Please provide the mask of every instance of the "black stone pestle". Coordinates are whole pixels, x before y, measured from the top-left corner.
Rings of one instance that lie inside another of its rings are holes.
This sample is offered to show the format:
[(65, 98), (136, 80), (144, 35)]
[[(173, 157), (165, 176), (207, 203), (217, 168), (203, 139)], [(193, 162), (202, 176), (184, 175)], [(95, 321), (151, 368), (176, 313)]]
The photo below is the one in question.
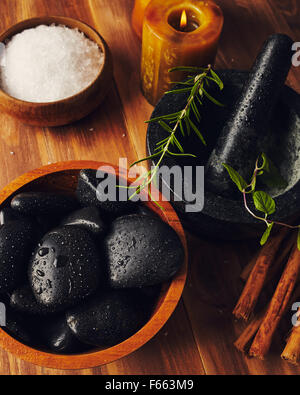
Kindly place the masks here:
[(205, 176), (206, 188), (212, 192), (225, 197), (232, 197), (237, 189), (230, 179), (226, 170), (222, 164), (226, 163), (235, 169), (247, 180), (251, 178), (257, 157), (263, 150), (262, 142), (268, 138), (270, 120), (291, 66), (293, 41), (288, 36), (281, 34), (274, 34), (268, 38), (256, 60), (242, 91), (241, 97), (237, 101), (232, 112), (219, 137), (215, 147), (207, 163)]

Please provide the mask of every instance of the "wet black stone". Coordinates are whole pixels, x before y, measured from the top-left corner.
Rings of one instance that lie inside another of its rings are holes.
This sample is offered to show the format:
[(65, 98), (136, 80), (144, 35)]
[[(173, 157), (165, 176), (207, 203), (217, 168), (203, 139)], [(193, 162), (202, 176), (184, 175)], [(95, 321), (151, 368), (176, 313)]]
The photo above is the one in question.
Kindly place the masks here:
[(16, 339), (24, 344), (31, 346), (36, 343), (35, 342), (35, 337), (31, 334), (30, 330), (29, 325), (24, 324), (24, 318), (20, 316), (16, 313), (12, 311), (8, 311), (7, 313), (7, 317), (6, 326), (1, 329), (3, 329), (10, 335)]
[(73, 309), (67, 312), (67, 322), (74, 335), (82, 342), (96, 346), (103, 347), (109, 347), (122, 342), (137, 332), (147, 321), (149, 314), (137, 304), (136, 291), (121, 290), (109, 291), (102, 295), (98, 295), (88, 302)]
[(63, 220), (62, 225), (67, 226), (77, 226), (87, 230), (92, 233), (96, 236), (102, 237), (105, 235), (107, 227), (102, 219), (98, 208), (94, 207), (86, 207), (82, 209), (71, 213), (68, 217)]
[(29, 285), (25, 285), (19, 288), (12, 293), (10, 299), (10, 307), (16, 311), (26, 314), (44, 316), (52, 314), (53, 312), (51, 309), (37, 302), (37, 301), (30, 286)]
[(7, 223), (0, 228), (0, 294), (11, 291), (15, 289), (26, 280), (26, 274), (30, 257), (37, 235), (37, 231), (34, 227), (33, 222), (23, 220), (21, 221), (15, 221)]
[(77, 353), (82, 352), (89, 349), (79, 341), (74, 335), (67, 324), (65, 314), (48, 320), (43, 323), (40, 328), (40, 335), (43, 345), (52, 351), (59, 354), (73, 354)]
[(25, 192), (27, 193), (22, 193), (14, 197), (11, 202), (11, 207), (18, 212), (25, 215), (36, 216), (41, 216), (51, 214), (65, 214), (78, 208), (78, 203), (74, 196), (66, 194), (59, 193), (37, 192)]
[(110, 231), (104, 242), (104, 248), (108, 263), (108, 275), (110, 285), (114, 288), (128, 288), (149, 286), (162, 283), (171, 279), (176, 273), (183, 263), (184, 259), (184, 252), (182, 244), (177, 234), (169, 225), (158, 219), (153, 217), (140, 215), (130, 215), (116, 219), (113, 223)]
[[(97, 189), (100, 182), (105, 178), (97, 178), (97, 171), (90, 169), (85, 169), (80, 172), (78, 183), (77, 194), (78, 199), (82, 205), (86, 207), (91, 206), (95, 206), (99, 208), (102, 215), (108, 219), (131, 213), (134, 211), (137, 204), (127, 199), (124, 201), (120, 201), (120, 188), (116, 187), (115, 191), (116, 195), (112, 197), (117, 201), (100, 201), (102, 195)], [(114, 177), (114, 184), (117, 185), (120, 183)], [(99, 174), (103, 174), (102, 172)]]
[(10, 308), (9, 303), (9, 297), (5, 297), (1, 296), (0, 299), (1, 306), (0, 307), (0, 325), (3, 330), (17, 340), (27, 345), (33, 345), (35, 342), (35, 337), (30, 330), (30, 325), (22, 315), (14, 311)]
[[(66, 308), (77, 304), (95, 292), (99, 286), (102, 279), (101, 259), (92, 237), (86, 230), (70, 226), (65, 226), (52, 231), (45, 235), (35, 252), (31, 260), (29, 268), (29, 280), (35, 296), (38, 302), (55, 311), (62, 311)], [(48, 250), (48, 254), (44, 254)]]
[(22, 215), (19, 214), (14, 210), (9, 207), (4, 207), (6, 208), (1, 209), (0, 214), (0, 226), (1, 226), (10, 222), (12, 222), (16, 220), (18, 220), (27, 219), (22, 216)]

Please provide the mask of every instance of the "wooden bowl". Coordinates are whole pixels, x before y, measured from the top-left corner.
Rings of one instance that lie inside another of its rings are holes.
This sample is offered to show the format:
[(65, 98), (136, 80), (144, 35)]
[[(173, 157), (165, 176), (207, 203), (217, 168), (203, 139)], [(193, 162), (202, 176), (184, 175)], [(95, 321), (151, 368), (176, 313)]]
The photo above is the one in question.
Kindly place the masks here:
[(78, 120), (86, 116), (98, 107), (105, 97), (112, 83), (113, 77), (113, 66), (112, 57), (105, 41), (93, 28), (82, 22), (72, 18), (52, 16), (44, 16), (25, 20), (13, 26), (0, 35), (0, 42), (4, 43), (16, 34), (21, 32), (26, 29), (32, 28), (42, 24), (48, 25), (55, 24), (64, 25), (73, 28), (77, 28), (89, 38), (98, 44), (104, 54), (104, 62), (95, 80), (86, 88), (77, 94), (65, 99), (48, 103), (36, 103), (28, 102), (16, 99), (6, 93), (0, 88), (0, 110), (18, 119), (24, 123), (43, 127), (52, 126), (59, 126), (68, 124)]
[[(164, 325), (170, 317), (177, 305), (181, 297), (185, 284), (187, 272), (187, 263), (188, 259), (186, 238), (180, 222), (175, 212), (169, 202), (159, 201), (165, 211), (160, 210), (154, 202), (146, 202), (144, 203), (148, 208), (156, 213), (176, 231), (182, 241), (185, 251), (185, 260), (183, 266), (170, 283), (164, 284), (155, 308), (150, 319), (144, 327), (131, 337), (123, 342), (113, 347), (105, 349), (78, 355), (58, 355), (40, 351), (25, 345), (19, 342), (5, 332), (4, 330), (0, 329), (0, 345), (3, 349), (28, 362), (46, 367), (58, 369), (82, 369), (98, 366), (112, 362), (129, 354), (136, 350), (150, 340)], [(118, 168), (104, 163), (89, 161), (70, 161), (49, 165), (30, 172), (18, 178), (3, 189), (0, 193), (0, 208), (9, 203), (12, 197), (16, 194), (25, 191), (41, 190), (54, 191), (63, 191), (74, 192), (76, 188), (79, 171), (84, 168), (97, 169), (101, 166), (110, 166), (115, 169), (117, 176), (121, 176)]]

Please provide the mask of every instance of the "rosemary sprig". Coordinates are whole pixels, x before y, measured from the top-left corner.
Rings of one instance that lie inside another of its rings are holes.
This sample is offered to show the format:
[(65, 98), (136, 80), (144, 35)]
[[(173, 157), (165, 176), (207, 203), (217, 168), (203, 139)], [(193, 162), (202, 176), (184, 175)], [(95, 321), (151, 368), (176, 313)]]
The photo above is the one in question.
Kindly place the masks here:
[[(208, 90), (212, 81), (223, 91), (224, 85), (219, 76), (215, 73), (210, 65), (206, 68), (190, 67), (175, 67), (168, 72), (181, 71), (191, 73), (185, 81), (177, 83), (181, 87), (166, 92), (166, 94), (190, 93), (185, 107), (180, 111), (153, 118), (145, 123), (151, 123), (156, 122), (165, 130), (170, 134), (167, 137), (157, 143), (156, 152), (152, 155), (132, 163), (131, 167), (142, 162), (150, 160), (157, 157), (159, 158), (155, 166), (149, 171), (139, 177), (141, 184), (136, 187), (136, 191), (130, 196), (130, 200), (136, 195), (140, 193), (143, 189), (148, 188), (149, 197), (153, 200), (150, 191), (152, 182), (156, 181), (156, 177), (160, 166), (166, 156), (182, 156), (197, 157), (192, 154), (185, 153), (178, 136), (179, 130), (183, 137), (189, 136), (192, 132), (196, 134), (205, 146), (206, 142), (198, 126), (201, 121), (201, 115), (198, 106), (202, 106), (205, 98), (219, 106), (223, 106), (219, 101), (212, 97)], [(192, 113), (197, 121), (197, 124), (191, 120)]]
[[(227, 164), (223, 164), (227, 171), (231, 179), (236, 185), (243, 196), (243, 203), (246, 210), (252, 217), (266, 224), (266, 229), (260, 241), (261, 245), (264, 245), (267, 241), (271, 233), (273, 226), (276, 225), (292, 229), (298, 229), (298, 233), (297, 246), (300, 251), (300, 225), (295, 225), (295, 226), (269, 219), (269, 216), (276, 212), (276, 204), (273, 198), (265, 191), (256, 191), (257, 183), (257, 178), (261, 177), (262, 182), (268, 185), (286, 185), (286, 183), (283, 179), (271, 160), (263, 152), (256, 161), (255, 166), (251, 180), (249, 185), (237, 171)], [(254, 205), (257, 211), (262, 212), (265, 216), (260, 216), (252, 211), (249, 206), (247, 196), (251, 194)]]

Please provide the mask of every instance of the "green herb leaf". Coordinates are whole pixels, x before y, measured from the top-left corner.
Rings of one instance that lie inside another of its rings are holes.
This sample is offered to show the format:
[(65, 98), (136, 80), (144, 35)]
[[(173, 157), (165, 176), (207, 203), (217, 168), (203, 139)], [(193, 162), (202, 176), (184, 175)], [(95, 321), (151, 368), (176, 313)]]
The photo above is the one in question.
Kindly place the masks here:
[(172, 131), (172, 127), (171, 129), (170, 126), (165, 123), (165, 122), (161, 120), (162, 121), (158, 121), (159, 125), (168, 132), (171, 133), (172, 133), (173, 129)]
[(240, 191), (241, 192), (243, 192), (247, 186), (247, 184), (246, 182), (240, 174), (230, 166), (226, 164), (223, 164), (223, 165), (227, 171), (231, 179), (236, 185)]
[(200, 105), (201, 107), (203, 104), (203, 103), (200, 99), (198, 95), (197, 94), (196, 99)]
[(154, 154), (145, 158), (141, 159), (136, 161), (130, 165), (130, 168), (142, 162), (150, 160), (160, 155), (163, 151), (161, 149), (161, 151)]
[(263, 246), (267, 241), (269, 237), (274, 224), (273, 222), (270, 224), (269, 224), (262, 237), (260, 241), (261, 246)]
[(179, 123), (180, 130), (183, 137), (185, 137), (185, 133), (183, 123), (181, 120)]
[(148, 193), (151, 200), (152, 201), (157, 205), (157, 207), (163, 211), (165, 211), (163, 207), (154, 199), (151, 193), (151, 189), (149, 184), (148, 191)]
[(166, 152), (172, 156), (185, 157), (190, 157), (197, 158), (197, 156), (193, 154), (183, 153), (175, 153), (169, 150)]
[(224, 89), (224, 85), (219, 76), (211, 69), (210, 71), (212, 76), (214, 80), (217, 84), (219, 86), (220, 90), (223, 90)]
[(275, 165), (267, 156), (264, 152), (261, 156), (263, 160), (262, 170), (264, 170), (263, 174), (260, 175), (260, 179), (264, 184), (270, 188), (278, 188), (282, 189), (286, 188), (288, 184), (287, 183), (281, 175), (278, 169)]
[(168, 137), (164, 139), (159, 142), (156, 143), (157, 146), (164, 144), (165, 142), (169, 140), (169, 137)]
[(187, 88), (177, 89), (176, 89), (165, 92), (165, 94), (173, 94), (182, 93), (191, 92), (192, 87)]
[(178, 140), (175, 136), (174, 134), (172, 141), (173, 144), (175, 144), (181, 153), (184, 153), (184, 150), (182, 146)]
[(161, 120), (173, 120), (178, 118), (178, 116), (182, 113), (180, 112), (177, 113), (169, 114), (157, 117), (155, 117), (147, 121), (144, 122), (146, 123), (150, 123), (157, 122)]
[(298, 249), (300, 252), (300, 228), (298, 229), (297, 244)]
[(255, 206), (257, 210), (269, 215), (273, 214), (276, 210), (276, 207), (274, 199), (264, 191), (255, 191), (253, 194), (253, 201)]
[(192, 102), (191, 106), (195, 116), (198, 122), (199, 123), (200, 123), (201, 117), (198, 109), (196, 104), (193, 102)]
[(189, 122), (187, 118), (184, 118), (184, 119), (186, 126), (188, 136), (190, 136), (191, 132), (191, 127)]
[(204, 145), (206, 146), (207, 144), (201, 132), (200, 131), (193, 122), (189, 119), (189, 121), (188, 121), (190, 125), (198, 137), (199, 137), (203, 144)]
[(191, 86), (195, 85), (194, 84), (194, 79), (187, 79), (189, 80), (181, 81), (174, 81), (170, 82), (170, 84), (175, 85)]
[(268, 158), (265, 153), (263, 153), (261, 154), (261, 158), (263, 161), (262, 166), (259, 168), (262, 170), (266, 170), (268, 173), (270, 170), (270, 162)]

